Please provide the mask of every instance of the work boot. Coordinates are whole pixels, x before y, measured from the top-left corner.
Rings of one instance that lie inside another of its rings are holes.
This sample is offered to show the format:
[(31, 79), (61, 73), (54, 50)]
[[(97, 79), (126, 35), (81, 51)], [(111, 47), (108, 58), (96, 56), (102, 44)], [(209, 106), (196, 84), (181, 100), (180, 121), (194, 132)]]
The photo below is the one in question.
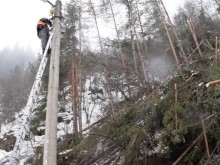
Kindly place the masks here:
[(51, 55), (51, 48), (49, 48), (47, 52), (47, 55), (46, 55), (49, 59)]

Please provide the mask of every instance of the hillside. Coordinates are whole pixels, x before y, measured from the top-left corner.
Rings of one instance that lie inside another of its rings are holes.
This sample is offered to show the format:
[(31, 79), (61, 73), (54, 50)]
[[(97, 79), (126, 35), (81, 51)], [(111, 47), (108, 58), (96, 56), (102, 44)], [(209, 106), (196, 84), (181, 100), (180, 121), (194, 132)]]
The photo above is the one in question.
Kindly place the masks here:
[[(220, 120), (219, 116), (220, 104), (220, 72), (219, 65), (220, 53), (219, 49), (220, 27), (219, 7), (216, 2), (202, 1), (195, 2), (187, 1), (183, 7), (179, 9), (174, 17), (170, 19), (162, 0), (151, 0), (95, 1), (71, 1), (66, 5), (62, 27), (64, 31), (61, 42), (60, 71), (59, 76), (57, 142), (57, 165), (128, 165), (211, 164), (220, 164)], [(46, 113), (47, 109), (48, 65), (43, 78), (43, 85), (30, 121), (30, 130), (25, 138), (24, 150), (20, 153), (21, 157), (20, 164), (42, 164)], [(0, 96), (2, 111), (7, 118), (3, 118), (0, 137), (0, 162), (5, 163), (9, 160), (23, 116), (22, 106), (25, 99), (22, 95), (18, 95), (9, 101), (4, 97), (11, 98), (15, 95), (6, 95), (7, 91)], [(11, 91), (21, 90), (25, 87), (15, 88), (21, 84), (33, 79), (30, 74), (36, 72), (36, 66), (29, 68), (26, 79), (22, 80), (11, 88)], [(103, 30), (107, 30), (110, 35), (105, 37)], [(9, 83), (5, 83), (0, 89), (5, 89)], [(25, 92), (31, 90), (28, 85)], [(7, 82), (15, 82), (9, 78)], [(21, 97), (23, 98), (23, 103), (19, 102)]]

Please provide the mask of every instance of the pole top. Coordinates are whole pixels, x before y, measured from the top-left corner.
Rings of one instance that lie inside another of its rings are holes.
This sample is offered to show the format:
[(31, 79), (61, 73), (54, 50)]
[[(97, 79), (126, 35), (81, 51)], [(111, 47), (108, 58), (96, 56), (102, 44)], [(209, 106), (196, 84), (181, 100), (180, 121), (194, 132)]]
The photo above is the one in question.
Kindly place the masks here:
[(40, 0), (46, 3), (47, 2), (53, 7), (55, 7), (54, 3), (53, 5), (49, 0)]

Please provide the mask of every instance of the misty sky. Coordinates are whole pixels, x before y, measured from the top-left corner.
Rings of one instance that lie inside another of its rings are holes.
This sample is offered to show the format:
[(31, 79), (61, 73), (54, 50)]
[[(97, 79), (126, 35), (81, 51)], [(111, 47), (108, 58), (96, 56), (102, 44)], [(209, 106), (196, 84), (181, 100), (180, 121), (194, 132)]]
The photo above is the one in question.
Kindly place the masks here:
[[(40, 41), (36, 33), (36, 25), (38, 21), (41, 17), (49, 17), (49, 12), (51, 8), (51, 6), (47, 3), (42, 2), (44, 1), (38, 0), (1, 0), (0, 11), (0, 18), (1, 22), (0, 31), (0, 49), (3, 49), (4, 47), (8, 47), (12, 48), (16, 46), (14, 45), (21, 47), (25, 49), (30, 48), (36, 53), (40, 51), (41, 47)], [(62, 0), (60, 1), (64, 4), (67, 0)], [(51, 2), (55, 4), (55, 0), (50, 0)]]
[[(26, 49), (32, 49), (36, 54), (40, 52), (41, 46), (40, 41), (36, 33), (36, 25), (40, 17), (49, 17), (49, 11), (51, 7), (48, 3), (45, 3), (40, 0), (1, 0), (0, 11), (0, 18), (1, 22), (0, 31), (0, 50), (6, 47), (10, 47), (12, 48), (16, 46)], [(176, 12), (179, 6), (184, 4), (185, 0), (163, 0), (169, 12), (172, 16)], [(63, 6), (69, 0), (61, 0)], [(50, 0), (54, 5), (56, 0)]]

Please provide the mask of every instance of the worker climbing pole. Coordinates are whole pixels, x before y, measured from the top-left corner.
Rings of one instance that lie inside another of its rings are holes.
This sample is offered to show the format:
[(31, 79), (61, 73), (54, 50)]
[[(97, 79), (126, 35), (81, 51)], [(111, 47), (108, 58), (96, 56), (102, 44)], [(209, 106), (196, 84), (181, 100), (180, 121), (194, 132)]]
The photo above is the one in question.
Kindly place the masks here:
[(55, 10), (53, 18), (54, 21), (53, 26), (53, 31), (52, 50), (50, 60), (49, 78), (48, 89), (47, 103), (46, 122), (45, 139), (44, 143), (44, 147), (43, 164), (46, 165), (56, 165), (57, 163), (57, 119), (58, 107), (57, 109), (58, 103), (58, 98), (59, 76), (59, 65), (60, 47), (61, 25), (62, 14), (61, 13), (61, 1), (57, 0), (55, 6)]
[[(53, 165), (57, 164), (57, 111), (58, 97), (59, 75), (59, 65), (60, 47), (61, 25), (62, 14), (61, 13), (61, 1), (57, 0), (55, 6), (47, 0), (41, 0), (47, 2), (55, 9), (54, 13), (51, 9), (51, 14), (54, 14), (53, 16), (54, 23), (53, 30), (48, 40), (45, 50), (44, 50), (40, 65), (31, 91), (29, 97), (28, 101), (25, 108), (25, 115), (24, 113), (22, 128), (20, 128), (19, 136), (17, 138), (9, 164), (10, 165), (18, 165), (19, 163), (20, 152), (22, 148), (22, 145), (24, 141), (26, 133), (29, 131), (29, 123), (31, 114), (33, 110), (34, 104), (36, 102), (38, 93), (39, 93), (42, 82), (42, 78), (48, 58), (50, 57), (49, 83), (48, 84), (47, 108), (46, 117), (46, 126), (45, 135), (44, 148), (43, 165)], [(47, 56), (49, 47), (51, 45), (52, 52), (51, 50), (51, 56)], [(50, 43), (52, 39), (52, 44)]]
[(20, 153), (23, 146), (23, 141), (24, 143), (25, 136), (29, 130), (29, 124), (32, 112), (37, 101), (37, 97), (39, 93), (42, 83), (42, 79), (44, 71), (45, 70), (49, 55), (48, 57), (47, 53), (48, 55), (48, 51), (52, 38), (53, 34), (51, 33), (48, 41), (47, 44), (46, 48), (42, 57), (41, 62), (39, 66), (37, 74), (30, 93), (29, 96), (26, 106), (24, 110), (24, 114), (22, 120), (22, 126), (19, 130), (19, 133), (15, 143), (9, 165), (18, 165), (19, 163), (20, 157)]

